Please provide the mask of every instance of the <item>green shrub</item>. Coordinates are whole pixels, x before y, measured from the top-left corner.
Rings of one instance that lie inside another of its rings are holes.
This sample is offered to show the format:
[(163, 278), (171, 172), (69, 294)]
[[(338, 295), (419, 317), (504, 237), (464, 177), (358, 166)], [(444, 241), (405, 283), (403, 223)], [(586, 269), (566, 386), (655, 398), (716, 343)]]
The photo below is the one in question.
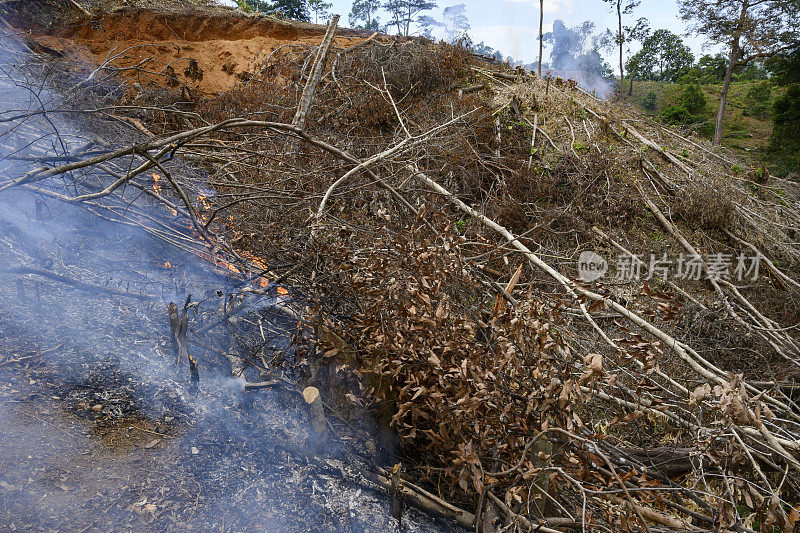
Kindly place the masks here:
[(784, 95), (776, 100), (773, 106), (774, 116), (774, 127), (773, 140), (781, 145), (791, 144), (792, 145), (800, 145), (800, 85), (794, 85), (789, 87)]
[(699, 85), (691, 84), (686, 86), (680, 98), (679, 105), (680, 107), (684, 107), (690, 114), (696, 114), (704, 110), (706, 106), (706, 99)]
[(774, 117), (774, 127), (769, 149), (784, 159), (784, 165), (788, 168), (797, 169), (800, 165), (800, 108), (800, 85), (792, 85), (787, 90), (785, 94), (775, 100), (772, 109)]
[(761, 119), (766, 119), (769, 115), (771, 104), (772, 85), (769, 80), (765, 80), (752, 86), (745, 97), (745, 108), (743, 111), (743, 116), (754, 116)]
[(715, 126), (714, 122), (710, 120), (706, 120), (706, 121), (692, 128), (696, 131), (701, 135), (705, 137), (709, 137), (709, 138), (713, 136), (715, 132)]
[(691, 124), (698, 121), (698, 117), (689, 112), (684, 106), (676, 106), (668, 106), (663, 109), (660, 115), (662, 121), (668, 124)]
[(657, 106), (657, 96), (654, 91), (650, 91), (643, 97), (642, 102), (643, 107), (647, 110), (651, 111), (655, 111)]

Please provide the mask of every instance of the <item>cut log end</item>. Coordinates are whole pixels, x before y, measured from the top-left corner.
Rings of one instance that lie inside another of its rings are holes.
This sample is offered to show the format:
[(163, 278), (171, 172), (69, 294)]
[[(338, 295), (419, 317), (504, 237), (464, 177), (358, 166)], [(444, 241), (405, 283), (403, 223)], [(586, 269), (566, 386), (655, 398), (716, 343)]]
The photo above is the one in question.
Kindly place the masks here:
[(301, 392), (305, 401), (310, 407), (311, 422), (313, 434), (312, 439), (312, 443), (315, 448), (322, 448), (328, 437), (328, 427), (320, 392), (316, 387), (308, 387)]
[(319, 398), (320, 394), (319, 390), (315, 387), (308, 387), (303, 390), (302, 395), (307, 404), (311, 405)]

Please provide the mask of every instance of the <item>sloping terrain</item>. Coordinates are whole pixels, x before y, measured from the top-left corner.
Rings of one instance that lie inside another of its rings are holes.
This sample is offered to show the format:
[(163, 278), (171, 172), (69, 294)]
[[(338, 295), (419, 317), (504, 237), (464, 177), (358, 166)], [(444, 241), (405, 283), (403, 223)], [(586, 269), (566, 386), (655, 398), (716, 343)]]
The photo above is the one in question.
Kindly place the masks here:
[[(250, 17), (235, 13), (185, 13), (129, 8), (122, 8), (111, 13), (65, 25), (44, 28), (29, 24), (36, 21), (18, 21), (32, 33), (30, 39), (46, 53), (62, 55), (64, 59), (78, 65), (100, 65), (107, 67), (104, 73), (114, 72), (131, 81), (146, 85), (181, 86), (211, 94), (231, 89), (237, 84), (250, 79), (278, 49), (291, 53), (294, 47), (318, 45), (324, 34), (324, 27), (293, 24), (269, 17)], [(352, 31), (340, 33), (336, 40), (337, 46), (349, 47), (369, 37), (369, 33)]]
[[(91, 113), (138, 136), (130, 150), (103, 151), (108, 160), (132, 159), (131, 171), (114, 177), (149, 191), (166, 208), (184, 215), (211, 246), (237, 248), (305, 296), (304, 322), (315, 334), (294, 337), (297, 360), (272, 359), (265, 372), (291, 371), (302, 384), (316, 384), (333, 403), (327, 410), (360, 430), (370, 414), (397, 436), (404, 472), (395, 471), (395, 494), (424, 487), (458, 506), (444, 507), (466, 527), (558, 530), (792, 531), (800, 519), (800, 411), (796, 399), (800, 362), (798, 331), (800, 193), (797, 184), (744, 164), (731, 155), (587, 93), (570, 80), (544, 78), (480, 60), (460, 46), (342, 35), (325, 58), (319, 36), (258, 19), (224, 18), (234, 34), (276, 39), (269, 57), (254, 46), (233, 49), (206, 18), (137, 11), (128, 13), (153, 22), (133, 32), (116, 13), (50, 27), (30, 38), (45, 47), (36, 60), (58, 72), (66, 112)], [(84, 154), (0, 183), (77, 204), (67, 173), (98, 163)], [(103, 42), (106, 24), (147, 52), (117, 65), (103, 64), (117, 44)], [(193, 165), (195, 176), (155, 182), (150, 173), (174, 157)], [(69, 38), (99, 47), (91, 64), (73, 65)], [(159, 56), (164, 39), (183, 41), (179, 57)], [(143, 62), (161, 65), (157, 75), (128, 68)], [(178, 83), (164, 72), (175, 59)], [(189, 34), (214, 36), (210, 42), (189, 40)], [(391, 438), (381, 444), (394, 458)]]
[[(296, 304), (286, 287), (259, 275), (243, 280), (245, 264), (230, 247), (214, 250), (189, 225), (182, 208), (151, 201), (168, 191), (170, 180), (205, 182), (191, 178), (191, 170), (174, 158), (161, 162), (144, 187), (131, 182), (111, 196), (101, 193), (113, 175), (127, 170), (113, 163), (73, 174), (77, 206), (51, 195), (29, 197), (23, 188), (5, 188), (0, 195), (0, 282), (15, 289), (0, 293), (0, 529), (6, 531), (116, 531), (120, 530), (281, 531), (385, 530), (393, 527), (390, 499), (364, 479), (359, 469), (375, 467), (374, 452), (339, 440), (322, 443), (324, 455), (315, 446), (303, 398), (281, 371), (267, 375), (253, 358), (294, 359), (290, 340), (303, 326), (280, 311)], [(72, 82), (71, 74), (41, 63), (13, 35), (0, 35), (1, 162), (3, 179), (23, 175), (45, 162), (72, 160), (134, 142), (137, 131), (111, 125), (99, 115), (82, 113), (80, 121), (64, 120), (51, 92), (40, 81), (55, 73)], [(414, 513), (404, 516), (409, 531), (448, 530), (427, 517)], [(181, 334), (171, 327), (174, 318), (191, 327), (190, 352), (177, 348)], [(245, 384), (270, 377), (284, 379), (248, 391)]]
[[(735, 82), (729, 90), (728, 108), (726, 110), (724, 144), (731, 149), (739, 156), (743, 156), (767, 145), (772, 132), (772, 123), (769, 114), (769, 106), (772, 98), (779, 96), (784, 92), (779, 86), (774, 88), (763, 80)], [(677, 104), (686, 85), (663, 82), (643, 81), (634, 85), (633, 95), (623, 95), (626, 102), (634, 108), (644, 113), (656, 114), (668, 106)], [(711, 122), (716, 112), (715, 102), (719, 101), (721, 86), (710, 84), (701, 86), (706, 99), (710, 103), (702, 113)], [(651, 92), (656, 95), (656, 109), (648, 111), (642, 105), (643, 98)], [(708, 129), (707, 122), (683, 127), (690, 130), (698, 130), (703, 127)]]

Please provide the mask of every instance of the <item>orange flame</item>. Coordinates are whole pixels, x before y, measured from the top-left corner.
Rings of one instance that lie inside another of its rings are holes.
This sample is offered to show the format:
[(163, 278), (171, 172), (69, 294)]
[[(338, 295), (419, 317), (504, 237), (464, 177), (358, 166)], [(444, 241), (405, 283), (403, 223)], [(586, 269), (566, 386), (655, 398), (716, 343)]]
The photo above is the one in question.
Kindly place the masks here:
[(219, 257), (214, 257), (214, 263), (219, 267), (224, 268), (236, 274), (241, 274), (241, 271), (235, 266), (229, 262)]
[[(268, 271), (267, 262), (250, 251), (234, 248), (237, 254), (249, 263), (246, 270), (242, 270), (216, 253), (193, 251), (194, 254), (218, 267), (238, 276), (251, 276), (257, 273), (251, 270), (257, 269), (263, 271)], [(224, 217), (228, 219), (222, 224), (235, 236), (229, 244), (235, 244), (246, 236), (234, 226), (234, 218), (230, 213)], [(197, 194), (198, 210), (210, 211), (214, 208), (209, 197), (203, 194)], [(162, 193), (161, 176), (153, 172), (153, 190), (158, 194)], [(252, 282), (262, 288), (266, 288), (270, 285), (270, 281), (262, 275)], [(284, 287), (277, 287), (278, 298), (290, 299), (289, 290)], [(199, 238), (198, 232), (187, 223), (183, 222), (193, 236)], [(173, 216), (178, 217), (178, 211), (172, 207), (166, 206)], [(167, 260), (162, 266), (166, 268), (176, 268)], [(200, 218), (205, 222), (207, 215), (201, 213)]]
[(211, 210), (212, 206), (207, 196), (206, 196), (202, 194), (198, 194), (197, 197), (199, 207), (205, 210)]

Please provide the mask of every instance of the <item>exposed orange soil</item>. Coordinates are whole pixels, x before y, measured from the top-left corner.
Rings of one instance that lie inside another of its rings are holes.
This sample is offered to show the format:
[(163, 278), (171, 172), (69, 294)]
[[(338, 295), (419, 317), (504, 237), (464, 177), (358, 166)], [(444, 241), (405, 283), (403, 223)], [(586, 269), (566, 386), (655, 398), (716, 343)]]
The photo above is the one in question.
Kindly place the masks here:
[[(267, 17), (249, 17), (236, 14), (199, 15), (157, 12), (131, 9), (102, 15), (68, 26), (34, 33), (32, 40), (64, 54), (65, 59), (78, 63), (101, 64), (107, 61), (110, 66), (127, 69), (121, 72), (125, 78), (145, 84), (174, 85), (181, 83), (207, 94), (219, 93), (228, 90), (249, 77), (270, 54), (278, 48), (287, 45), (317, 45), (323, 38), (325, 27), (306, 24), (294, 24)], [(349, 47), (365, 39), (362, 33), (348, 30), (340, 30), (334, 46)]]

